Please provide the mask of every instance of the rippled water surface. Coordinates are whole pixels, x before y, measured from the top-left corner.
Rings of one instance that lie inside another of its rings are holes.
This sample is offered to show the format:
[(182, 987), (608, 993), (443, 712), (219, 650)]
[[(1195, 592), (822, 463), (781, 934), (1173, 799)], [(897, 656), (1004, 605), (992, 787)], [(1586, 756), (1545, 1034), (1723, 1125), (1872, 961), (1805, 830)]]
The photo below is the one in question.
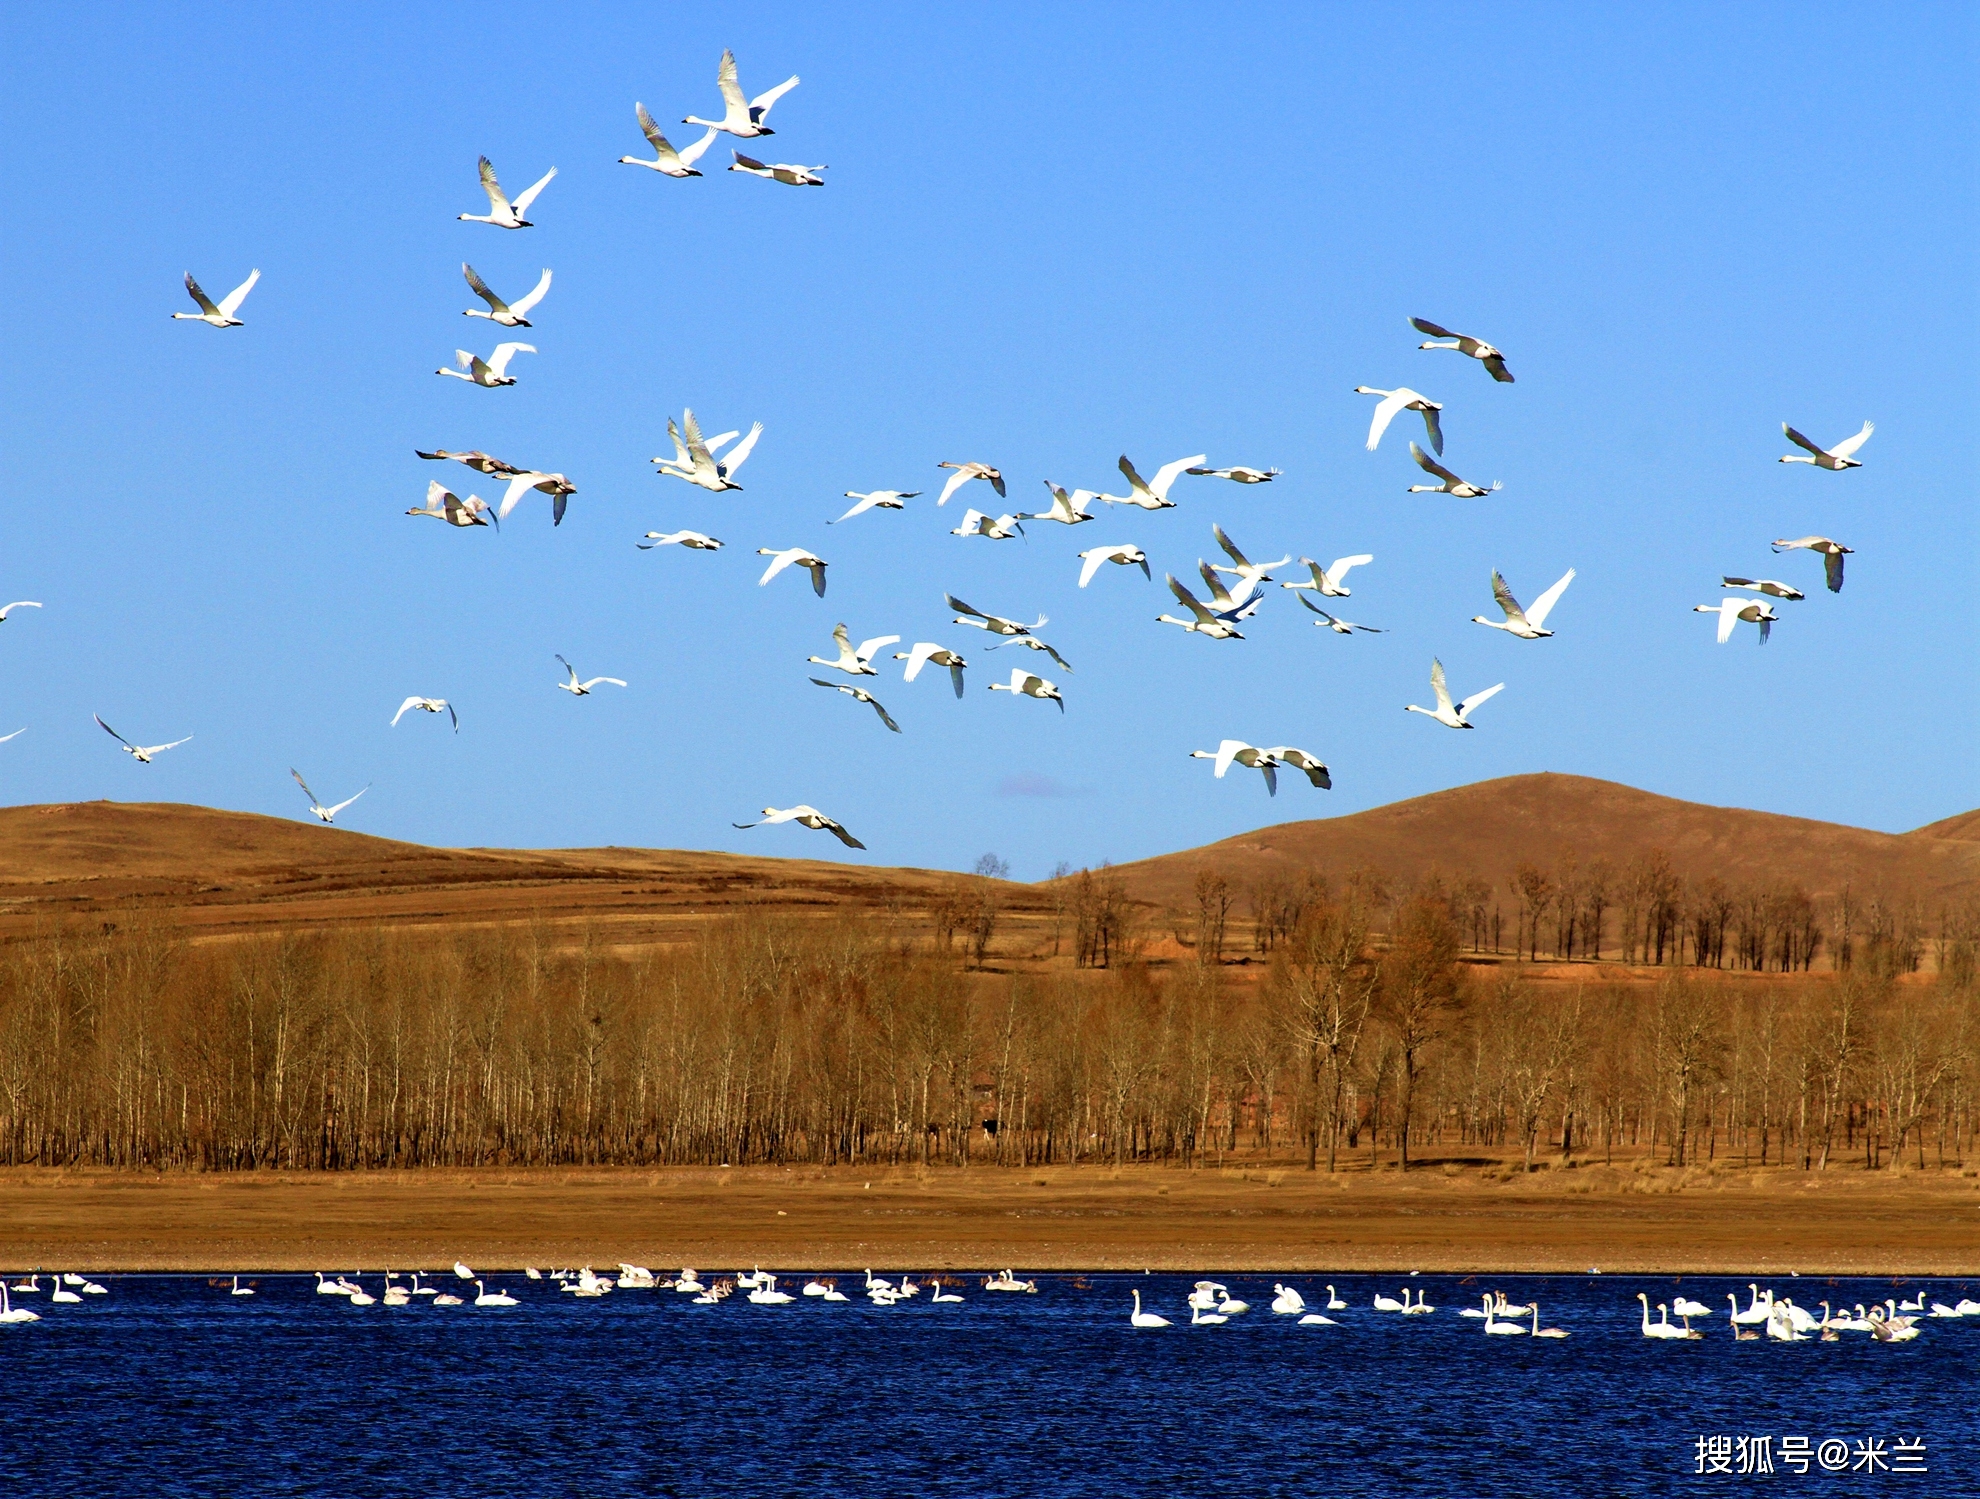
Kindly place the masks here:
[[(1734, 1343), (1724, 1313), (1730, 1281), (1574, 1277), (1492, 1278), (1571, 1338), (1488, 1337), (1456, 1312), (1488, 1284), (1425, 1276), (1411, 1281), (1440, 1311), (1412, 1319), (1370, 1310), (1371, 1296), (1401, 1283), (1338, 1276), (1340, 1327), (1310, 1327), (1271, 1313), (1272, 1277), (1218, 1276), (1253, 1309), (1222, 1327), (1130, 1328), (1130, 1293), (1183, 1324), (1191, 1276), (1040, 1276), (1038, 1295), (986, 1294), (971, 1280), (962, 1305), (827, 1303), (697, 1306), (672, 1292), (628, 1290), (588, 1302), (520, 1277), (498, 1276), (520, 1307), (355, 1307), (296, 1276), (257, 1276), (255, 1297), (234, 1298), (197, 1276), (101, 1277), (111, 1293), (72, 1307), (25, 1296), (40, 1323), (0, 1327), (0, 1495), (636, 1495), (641, 1494), (1047, 1495), (1617, 1495), (1746, 1491), (1979, 1495), (1980, 1318), (1928, 1323), (1916, 1343)], [(1926, 1475), (1782, 1466), (1783, 1438), (1926, 1440)], [(1955, 1303), (1980, 1283), (1799, 1280), (1775, 1285), (1805, 1307), (1917, 1295)], [(1654, 1342), (1639, 1336), (1636, 1291), (1663, 1302), (1680, 1292), (1721, 1310), (1701, 1342)], [(1773, 1437), (1773, 1475), (1695, 1477), (1699, 1435)], [(1290, 1279), (1314, 1307), (1326, 1301), (1325, 1277)]]

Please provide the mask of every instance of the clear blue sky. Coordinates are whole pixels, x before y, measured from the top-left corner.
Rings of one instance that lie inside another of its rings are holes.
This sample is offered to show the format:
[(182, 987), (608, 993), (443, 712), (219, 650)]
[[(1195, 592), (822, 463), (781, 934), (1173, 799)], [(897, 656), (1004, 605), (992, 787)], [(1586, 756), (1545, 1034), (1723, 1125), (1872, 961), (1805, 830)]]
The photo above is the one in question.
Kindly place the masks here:
[[(1025, 879), (1523, 771), (1574, 771), (1678, 796), (1902, 830), (1980, 803), (1974, 604), (1975, 22), (1968, 7), (1198, 7), (474, 7), (21, 11), (4, 22), (7, 338), (0, 393), (8, 520), (0, 596), (47, 602), (0, 625), (0, 755), (6, 800), (157, 799), (302, 815), (292, 764), (330, 801), (373, 782), (347, 826), (437, 844), (678, 846), (837, 856), (822, 834), (730, 828), (764, 806), (809, 801), (844, 820), (882, 862), (964, 867), (994, 849)], [(997, 462), (1028, 509), (1045, 480), (1119, 491), (1118, 454), (1152, 468), (1194, 452), (1285, 471), (1270, 487), (1183, 479), (1176, 511), (1120, 510), (1004, 544), (950, 537), (964, 504), (932, 509), (942, 459)], [(1240, 644), (1161, 627), (1162, 576), (1214, 556), (1213, 521), (1255, 556), (1374, 552), (1343, 611), (1390, 633), (1337, 639), (1278, 590)], [(728, 45), (752, 94), (797, 72), (766, 157), (831, 167), (822, 190), (719, 172), (683, 183), (615, 163), (642, 149), (633, 101), (667, 122), (716, 111), (715, 60)], [(493, 496), (479, 475), (414, 459), (413, 447), (481, 448), (580, 485), (560, 530), (534, 498), (495, 536), (404, 517), (431, 478)], [(806, 681), (836, 622), (965, 650), (971, 690), (958, 704), (940, 673), (870, 683), (907, 732)], [(555, 268), (513, 389), (480, 390), (431, 372), (498, 331), (464, 317), (463, 258), (512, 295)], [(1486, 501), (1408, 495), (1410, 415), (1369, 455), (1364, 385), (1409, 384), (1442, 401), (1452, 467), (1506, 488)], [(1020, 656), (949, 622), (943, 590), (1001, 614), (1049, 614), (1068, 711), (984, 690)], [(691, 404), (710, 430), (766, 423), (738, 494), (717, 497), (652, 474), (668, 416)], [(1332, 764), (1336, 790), (1263, 786), (1185, 757), (1226, 737), (1305, 746)], [(1692, 613), (1730, 571), (1804, 586), (1765, 650)], [(1523, 598), (1577, 567), (1549, 641), (1525, 644), (1476, 626), (1495, 565)], [(557, 165), (523, 232), (472, 224), (479, 152), (515, 191)], [(1468, 734), (1412, 716), (1437, 652), (1460, 695), (1505, 680)], [(241, 330), (172, 322), (187, 269), (215, 296), (260, 267)], [(1778, 464), (1783, 419), (1825, 442), (1878, 423), (1852, 473)], [(1503, 346), (1516, 386), (1453, 354), (1417, 352), (1416, 313)], [(793, 574), (759, 590), (757, 547), (795, 544), (831, 560), (825, 601)], [(1856, 547), (1841, 596), (1821, 591), (1819, 559), (1766, 545), (1810, 532)], [(1075, 552), (1119, 540), (1148, 550), (1157, 580), (1112, 567), (1081, 593)], [(827, 528), (847, 489), (927, 489), (909, 508)], [(556, 653), (633, 684), (579, 700), (554, 690)], [(688, 525), (729, 542), (718, 555), (634, 549), (639, 534)], [(197, 736), (147, 768), (119, 753), (90, 714), (145, 742)], [(423, 716), (385, 726), (409, 692), (455, 699), (463, 730)]]

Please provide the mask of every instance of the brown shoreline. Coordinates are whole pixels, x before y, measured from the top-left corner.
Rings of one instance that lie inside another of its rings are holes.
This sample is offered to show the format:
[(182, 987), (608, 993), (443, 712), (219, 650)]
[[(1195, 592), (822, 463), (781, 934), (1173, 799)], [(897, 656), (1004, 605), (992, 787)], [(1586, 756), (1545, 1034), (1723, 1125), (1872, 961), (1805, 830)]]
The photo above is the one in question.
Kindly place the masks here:
[(1980, 1181), (1956, 1171), (1751, 1170), (1723, 1164), (1692, 1171), (1596, 1165), (1529, 1175), (1436, 1162), (1403, 1178), (1392, 1170), (1310, 1174), (1293, 1164), (1184, 1171), (1165, 1167), (501, 1169), (347, 1173), (160, 1173), (28, 1168), (0, 1169), (0, 1270), (292, 1271), (449, 1265), (457, 1258), (492, 1269), (632, 1261), (653, 1266), (916, 1269), (1543, 1272), (1959, 1275), (1980, 1273)]

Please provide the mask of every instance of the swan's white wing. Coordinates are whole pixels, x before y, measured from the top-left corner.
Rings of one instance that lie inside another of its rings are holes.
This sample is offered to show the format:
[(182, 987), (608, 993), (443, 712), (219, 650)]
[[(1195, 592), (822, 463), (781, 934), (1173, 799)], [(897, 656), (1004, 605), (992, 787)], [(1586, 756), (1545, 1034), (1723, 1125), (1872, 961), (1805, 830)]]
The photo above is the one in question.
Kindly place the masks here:
[(557, 174), (558, 169), (553, 166), (549, 171), (516, 199), (513, 204), (514, 211), (519, 216), (526, 213), (531, 203)]
[(556, 658), (565, 668), (569, 676), (570, 682), (575, 686), (578, 681), (577, 674), (575, 670), (566, 659), (562, 657), (560, 653), (554, 653)]
[(773, 552), (769, 549), (759, 549), (759, 554), (772, 556), (772, 560), (759, 580), (759, 586), (765, 585), (780, 572), (796, 561), (803, 555), (801, 549), (778, 552)]
[(959, 600), (953, 596), (945, 593), (944, 598), (947, 605), (960, 613), (972, 616), (981, 619), (987, 619), (991, 617)]
[(836, 524), (866, 511), (874, 506), (878, 501), (871, 495), (858, 497), (858, 502), (834, 521), (827, 524)]
[(490, 202), (492, 215), (499, 217), (510, 207), (501, 189), (495, 172), (489, 159), (483, 156), (478, 159), (478, 170), (481, 183)]
[(1219, 544), (1240, 568), (1246, 568), (1250, 566), (1247, 558), (1229, 539), (1218, 524), (1213, 523), (1213, 535)]
[(629, 685), (625, 680), (606, 676), (598, 676), (581, 683), (586, 689), (602, 683), (608, 683), (625, 687)]
[(1458, 716), (1463, 717), (1502, 690), (1504, 683), (1500, 683), (1472, 695), (1457, 705)]
[(1410, 322), (1415, 329), (1432, 337), (1441, 338), (1453, 338), (1461, 336), (1426, 319), (1411, 317)]
[(718, 86), (725, 104), (725, 124), (743, 123), (747, 121), (747, 105), (740, 87), (736, 63), (732, 51), (725, 49), (718, 67)]
[(1540, 596), (1526, 612), (1527, 621), (1537, 628), (1541, 627), (1549, 613), (1576, 575), (1575, 569), (1571, 569)]
[[(258, 268), (251, 271), (250, 276), (226, 296), (219, 304), (218, 311), (224, 316), (232, 316), (258, 281), (260, 274)], [(1869, 435), (1867, 429), (1863, 436)]]
[(508, 342), (497, 345), (487, 363), (489, 368), (498, 377), (506, 374), (506, 369), (513, 355), (519, 352), (536, 353), (535, 347), (526, 343)]
[(321, 804), (307, 784), (296, 770), (292, 768), (291, 773), (296, 782), (304, 791), (311, 804), (313, 809), (318, 808)]
[(1236, 755), (1243, 751), (1252, 748), (1247, 743), (1233, 739), (1221, 740), (1215, 759), (1215, 777), (1220, 779), (1225, 776)]
[(29, 607), (40, 608), (44, 607), (42, 603), (37, 601), (22, 600), (0, 605), (0, 620), (4, 620), (12, 610), (22, 607)]
[(959, 468), (947, 481), (937, 501), (938, 507), (946, 504), (947, 500), (960, 488), (974, 477), (969, 471)]
[(92, 714), (93, 717), (100, 727), (124, 745), (129, 746), (130, 742), (114, 730), (97, 715)]
[(1336, 559), (1325, 571), (1324, 576), (1330, 586), (1338, 588), (1347, 574), (1353, 567), (1372, 563), (1374, 559), (1373, 554), (1357, 554), (1352, 556)]
[(1403, 409), (1409, 394), (1407, 391), (1399, 390), (1390, 394), (1378, 403), (1373, 415), (1366, 447), (1368, 451), (1375, 451), (1383, 434), (1397, 412)]
[(854, 654), (861, 663), (869, 663), (876, 651), (885, 646), (899, 642), (902, 637), (897, 634), (881, 637), (876, 637), (862, 641)]
[(1320, 616), (1321, 620), (1331, 625), (1336, 623), (1336, 617), (1316, 603), (1303, 592), (1297, 595), (1301, 603)]
[(636, 101), (636, 114), (642, 133), (656, 152), (662, 163), (678, 159), (677, 154), (643, 104)]
[(205, 314), (211, 316), (220, 316), (220, 310), (203, 291), (189, 271), (184, 276), (185, 285), (189, 293)]
[(360, 798), (370, 788), (368, 786), (352, 797), (330, 807), (324, 809), (327, 815), (333, 817)]
[(544, 268), (539, 281), (531, 292), (516, 302), (509, 304), (509, 310), (518, 317), (525, 317), (541, 300), (551, 285), (552, 270)]
[(1508, 623), (1517, 623), (1527, 618), (1498, 571), (1494, 569), (1491, 575), (1491, 582), (1494, 596)]
[(1452, 700), (1449, 693), (1445, 672), (1439, 659), (1433, 657), (1433, 665), (1430, 680), (1440, 712), (1448, 712), (1452, 707)]
[(184, 744), (195, 736), (187, 736), (179, 740), (144, 748), (147, 754), (156, 754)]
[(674, 154), (681, 165), (685, 167), (692, 167), (706, 151), (717, 133), (716, 127), (709, 127), (702, 138)]
[(1413, 441), (1410, 445), (1411, 454), (1420, 467), (1444, 480), (1447, 484), (1460, 484), (1464, 482), (1459, 477), (1424, 453)]
[(4, 743), (25, 732), (25, 727), (22, 728), (0, 737), (0, 743)]
[(1078, 586), (1082, 588), (1086, 587), (1097, 572), (1116, 552), (1118, 548), (1106, 547), (1093, 549), (1079, 554), (1083, 560)]
[(498, 313), (511, 309), (482, 280), (469, 263), (463, 262), (462, 267), (465, 279), (473, 292), (487, 303), (491, 311)]
[(916, 642), (908, 656), (908, 662), (904, 674), (904, 681), (912, 682), (932, 655), (942, 648), (937, 643), (923, 642)]
[[(1866, 421), (1859, 433), (1839, 443), (1829, 451), (1830, 456), (1838, 458), (1849, 458), (1867, 441), (1874, 431), (1874, 423)], [(229, 303), (223, 304), (223, 311), (231, 311), (231, 298)]]
[(1152, 493), (1147, 483), (1139, 474), (1126, 454), (1122, 454), (1118, 463), (1119, 470), (1129, 481), (1131, 488), (1131, 494)]
[(1207, 455), (1202, 453), (1161, 466), (1149, 488), (1159, 498), (1166, 499), (1169, 489), (1176, 478), (1192, 466), (1204, 462)]
[(1213, 623), (1213, 616), (1190, 592), (1187, 588), (1172, 576), (1165, 574), (1166, 581), (1179, 602), (1189, 609), (1200, 623)]
[(721, 459), (721, 466), (726, 476), (733, 476), (747, 459), (764, 429), (763, 425), (760, 421), (754, 423), (746, 436)]
[(404, 713), (422, 705), (424, 701), (419, 695), (409, 697), (402, 702), (391, 721), (391, 726), (395, 727)]
[(1440, 456), (1444, 450), (1444, 440), (1440, 423), (1440, 413), (1437, 407), (1426, 405), (1422, 412), (1433, 448)]
[(799, 84), (800, 80), (796, 74), (784, 82), (770, 90), (756, 96), (749, 104), (749, 116), (752, 122), (760, 124), (763, 117), (780, 97)]
[(1719, 618), (1717, 634), (1718, 643), (1726, 643), (1732, 634), (1744, 602), (1736, 599), (1726, 599), (1719, 609)]
[(1784, 435), (1791, 441), (1812, 454), (1819, 456), (1826, 456), (1823, 450), (1812, 441), (1784, 422), (1782, 428)]

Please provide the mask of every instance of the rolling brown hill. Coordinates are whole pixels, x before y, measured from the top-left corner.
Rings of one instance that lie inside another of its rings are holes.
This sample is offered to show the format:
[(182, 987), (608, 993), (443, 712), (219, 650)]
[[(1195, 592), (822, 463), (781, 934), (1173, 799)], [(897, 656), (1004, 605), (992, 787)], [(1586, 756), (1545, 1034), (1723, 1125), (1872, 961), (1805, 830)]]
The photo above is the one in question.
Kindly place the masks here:
[(1448, 876), (1480, 876), (1501, 892), (1522, 861), (1553, 871), (1571, 855), (1583, 869), (1602, 859), (1618, 870), (1655, 848), (1686, 881), (1716, 876), (1731, 886), (1794, 880), (1819, 901), (1837, 894), (1846, 883), (1858, 894), (1896, 901), (1917, 898), (1932, 908), (1980, 895), (1980, 812), (1968, 813), (1901, 836), (1768, 813), (1687, 802), (1592, 778), (1546, 772), (1481, 782), (1337, 818), (1278, 824), (1195, 849), (1117, 867), (1133, 896), (1163, 904), (1187, 904), (1198, 869), (1212, 868), (1241, 890), (1262, 878), (1315, 868), (1335, 880), (1365, 866), (1407, 880), (1438, 870)]
[[(140, 911), (212, 936), (363, 923), (446, 925), (540, 920), (592, 923), (606, 941), (637, 944), (682, 940), (715, 916), (747, 906), (818, 915), (850, 909), (905, 910), (916, 920), (957, 876), (934, 871), (866, 867), (821, 861), (617, 848), (540, 851), (434, 848), (291, 820), (177, 804), (97, 802), (0, 808), (0, 936), (21, 935), (65, 917), (117, 923)], [(1014, 886), (1007, 906), (1043, 905), (1043, 899)]]

